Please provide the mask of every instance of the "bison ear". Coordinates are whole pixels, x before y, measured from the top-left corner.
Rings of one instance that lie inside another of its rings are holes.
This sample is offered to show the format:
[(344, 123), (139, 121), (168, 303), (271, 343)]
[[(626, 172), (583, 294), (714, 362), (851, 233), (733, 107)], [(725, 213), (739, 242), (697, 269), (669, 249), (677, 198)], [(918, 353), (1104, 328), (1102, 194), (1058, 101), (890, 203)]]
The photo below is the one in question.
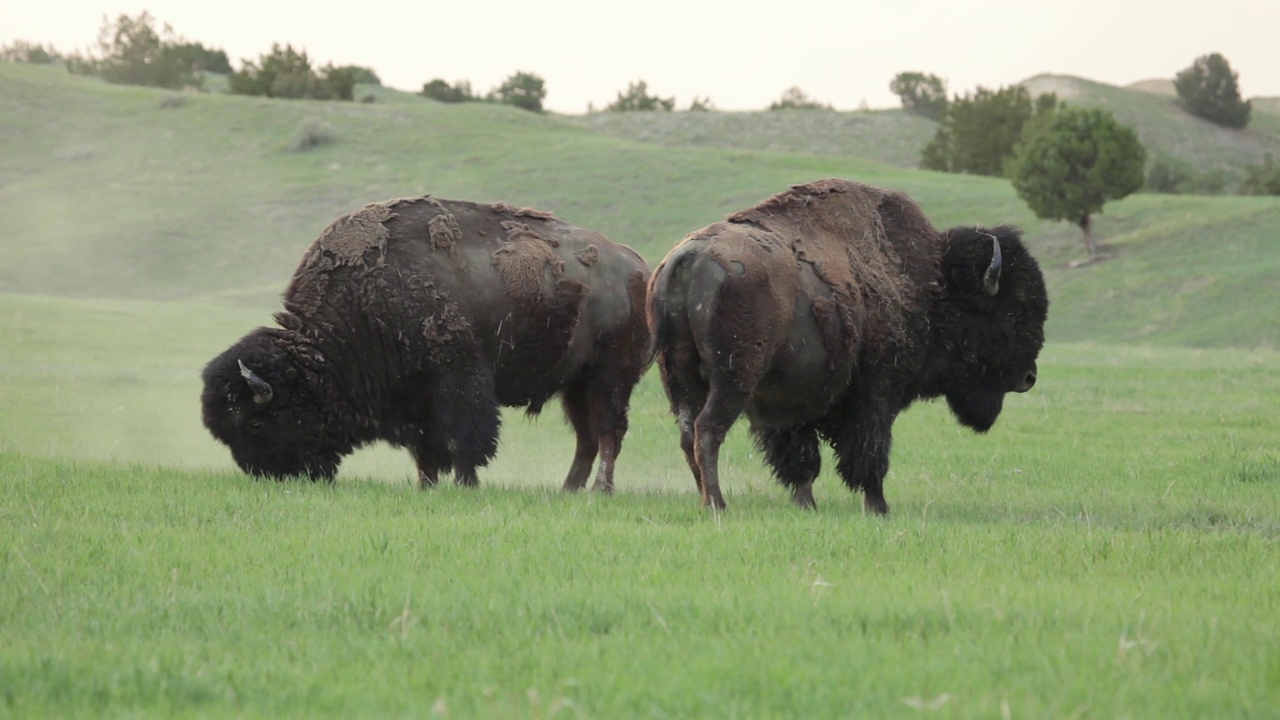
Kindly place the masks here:
[(266, 404), (271, 402), (274, 394), (271, 385), (260, 377), (246, 366), (242, 360), (237, 360), (241, 375), (247, 382), (254, 393), (254, 399), (257, 404)]

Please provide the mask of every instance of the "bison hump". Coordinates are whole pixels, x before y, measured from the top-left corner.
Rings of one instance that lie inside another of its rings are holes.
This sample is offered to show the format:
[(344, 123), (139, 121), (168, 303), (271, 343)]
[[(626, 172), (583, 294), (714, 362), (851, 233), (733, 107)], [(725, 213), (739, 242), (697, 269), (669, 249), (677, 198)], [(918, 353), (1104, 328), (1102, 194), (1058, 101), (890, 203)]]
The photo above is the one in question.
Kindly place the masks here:
[(327, 227), (313, 244), (296, 271), (286, 295), (292, 310), (308, 315), (314, 314), (324, 301), (330, 275), (336, 270), (344, 267), (367, 268), (384, 264), (389, 233), (384, 223), (392, 217), (392, 211), (386, 204), (374, 203), (340, 218)]

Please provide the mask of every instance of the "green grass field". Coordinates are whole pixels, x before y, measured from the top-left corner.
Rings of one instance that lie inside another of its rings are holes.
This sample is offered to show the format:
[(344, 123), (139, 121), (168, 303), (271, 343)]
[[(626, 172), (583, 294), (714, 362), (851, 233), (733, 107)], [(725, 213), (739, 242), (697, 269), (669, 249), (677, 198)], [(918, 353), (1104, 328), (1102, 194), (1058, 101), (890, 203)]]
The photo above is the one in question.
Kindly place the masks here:
[[(109, 86), (45, 69), (0, 64), (0, 551), (0, 717), (627, 717), (1274, 718), (1280, 703), (1280, 198), (1134, 197), (1108, 207), (1096, 225), (1113, 258), (1072, 270), (1082, 253), (1074, 228), (1035, 221), (1005, 183), (775, 149), (673, 148), (596, 133), (567, 120), (492, 106), (447, 107), (403, 97), (343, 106), (194, 94), (164, 107), (160, 91)], [(827, 466), (816, 486), (817, 512), (794, 510), (738, 426), (722, 454), (727, 513), (700, 509), (655, 373), (637, 388), (613, 497), (558, 492), (573, 444), (555, 406), (535, 420), (508, 413), (499, 454), (476, 489), (416, 490), (408, 454), (384, 446), (360, 450), (345, 463), (335, 486), (249, 480), (199, 425), (199, 372), (205, 362), (253, 327), (266, 323), (299, 256), (326, 223), (368, 201), (418, 193), (539, 206), (635, 246), (652, 262), (685, 233), (794, 183), (835, 175), (908, 190), (937, 224), (1017, 222), (1046, 269), (1052, 299), (1048, 338), (1035, 391), (1010, 398), (999, 424), (985, 437), (961, 429), (941, 404), (918, 404), (899, 419), (887, 491), (892, 516), (870, 519)], [(304, 153), (291, 149), (299, 126), (318, 117), (331, 127), (335, 142)]]

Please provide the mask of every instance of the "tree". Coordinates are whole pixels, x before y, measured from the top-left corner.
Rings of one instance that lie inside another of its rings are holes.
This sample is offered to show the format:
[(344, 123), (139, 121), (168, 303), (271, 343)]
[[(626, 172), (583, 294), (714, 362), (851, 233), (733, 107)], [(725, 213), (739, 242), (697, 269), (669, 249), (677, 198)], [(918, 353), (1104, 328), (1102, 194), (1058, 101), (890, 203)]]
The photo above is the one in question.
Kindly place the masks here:
[(619, 91), (616, 99), (605, 107), (605, 111), (612, 112), (640, 112), (657, 111), (668, 112), (673, 110), (675, 105), (675, 97), (665, 98), (649, 94), (646, 81), (640, 80), (629, 84), (625, 92)]
[(51, 45), (47, 47), (41, 44), (35, 44), (19, 39), (8, 45), (0, 47), (0, 61), (8, 62), (34, 64), (50, 64), (61, 59), (60, 53)]
[(1280, 195), (1280, 164), (1276, 163), (1274, 156), (1270, 153), (1266, 153), (1263, 164), (1246, 166), (1246, 177), (1240, 187), (1240, 193), (1248, 195)]
[(700, 112), (705, 111), (714, 111), (715, 107), (710, 97), (704, 97), (694, 96), (687, 111), (696, 111)]
[(957, 96), (948, 104), (942, 121), (935, 135), (922, 151), (921, 165), (925, 169), (992, 176), (1003, 176), (1011, 169), (1005, 166), (1016, 156), (1016, 147), (1027, 124), (1039, 115), (1050, 116), (1060, 104), (1054, 94), (1043, 94), (1033, 100), (1025, 87), (1016, 85), (993, 91), (979, 86), (973, 95)]
[(1044, 129), (1023, 145), (1017, 163), (1017, 173), (1012, 182), (1016, 192), (1039, 218), (1072, 221), (1083, 231), (1083, 240), (1090, 259), (1098, 257), (1097, 245), (1092, 233), (1091, 216), (1101, 210), (1107, 201), (1121, 199), (1141, 188), (1144, 180), (1145, 151), (1132, 129), (1115, 121), (1110, 112), (1104, 110), (1067, 108), (1058, 111)]
[(1251, 102), (1242, 100), (1238, 89), (1237, 76), (1223, 56), (1216, 52), (1196, 59), (1192, 65), (1177, 74), (1174, 85), (1181, 105), (1190, 113), (1221, 126), (1240, 129), (1248, 125), (1251, 113)]
[(166, 44), (163, 49), (162, 54), (167, 57), (172, 57), (176, 63), (183, 67), (188, 67), (196, 71), (229, 74), (233, 71), (225, 51), (219, 50), (207, 49), (200, 43), (181, 42), (172, 44)]
[(804, 110), (828, 110), (832, 109), (830, 105), (822, 103), (810, 97), (799, 86), (793, 86), (784, 91), (780, 99), (770, 105), (769, 110), (797, 109)]
[(351, 71), (354, 81), (358, 84), (366, 84), (381, 85), (381, 81), (379, 77), (373, 69), (368, 67), (355, 65), (346, 65), (339, 69)]
[(916, 72), (901, 72), (892, 79), (889, 87), (891, 91), (899, 97), (904, 109), (913, 114), (937, 121), (942, 121), (948, 104), (945, 81), (935, 75)]
[(330, 100), (353, 100), (355, 75), (351, 67), (341, 68), (327, 65), (318, 72), (313, 68), (305, 51), (297, 51), (290, 45), (273, 44), (271, 52), (261, 56), (257, 62), (246, 60), (242, 61), (243, 68), (229, 77), (229, 89), (233, 94), (255, 95), (276, 98)]
[(168, 24), (158, 31), (151, 15), (144, 10), (136, 18), (121, 13), (114, 22), (103, 18), (98, 40), (99, 57), (73, 57), (68, 59), (67, 70), (80, 74), (96, 75), (113, 84), (139, 85), (175, 89), (203, 86), (203, 77), (184, 50), (189, 44), (183, 43)]
[(438, 78), (424, 84), (420, 94), (426, 98), (445, 103), (457, 103), (475, 101), (479, 99), (472, 93), (470, 81), (461, 80), (452, 86), (444, 80)]
[(541, 112), (546, 93), (544, 81), (539, 75), (519, 71), (509, 77), (497, 88), (490, 92), (489, 99), (533, 112)]

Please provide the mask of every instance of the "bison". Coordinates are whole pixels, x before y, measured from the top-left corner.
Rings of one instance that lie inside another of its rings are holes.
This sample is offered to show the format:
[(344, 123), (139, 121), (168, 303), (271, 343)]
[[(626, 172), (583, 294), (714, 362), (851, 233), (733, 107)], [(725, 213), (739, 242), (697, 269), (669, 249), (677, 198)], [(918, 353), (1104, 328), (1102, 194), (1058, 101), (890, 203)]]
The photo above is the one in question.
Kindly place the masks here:
[(332, 479), (344, 455), (377, 439), (408, 449), (415, 461), (421, 487), (435, 485), (441, 472), (451, 472), (458, 485), (476, 485), (478, 471), (496, 454), (502, 406), (522, 406), (534, 415), (557, 393), (578, 440), (564, 489), (582, 489), (598, 453), (600, 462), (593, 489), (612, 491), (614, 465), (625, 435), (630, 394), (647, 365), (649, 338), (643, 310), (648, 268), (637, 253), (594, 232), (568, 225), (544, 211), (424, 197), (370, 204), (330, 224), (305, 254), (284, 295), (284, 312), (274, 315), (278, 327), (259, 327), (210, 362), (203, 372), (203, 423), (214, 437), (228, 446), (238, 466), (254, 476)]
[(1013, 227), (935, 229), (908, 195), (838, 179), (829, 179), (797, 186), (685, 237), (663, 260), (650, 279), (646, 314), (660, 373), (679, 427), (681, 447), (706, 505), (724, 509), (718, 474), (718, 452), (731, 425), (745, 411), (753, 439), (798, 506), (814, 508), (812, 485), (820, 469), (819, 438), (833, 447), (839, 475), (852, 490), (862, 490), (866, 512), (887, 514), (883, 483), (889, 464), (892, 425), (897, 415), (917, 399), (943, 397), (961, 424), (983, 433), (998, 419), (1006, 393), (1028, 391), (1036, 381), (1037, 360), (1049, 303), (1042, 274)]

